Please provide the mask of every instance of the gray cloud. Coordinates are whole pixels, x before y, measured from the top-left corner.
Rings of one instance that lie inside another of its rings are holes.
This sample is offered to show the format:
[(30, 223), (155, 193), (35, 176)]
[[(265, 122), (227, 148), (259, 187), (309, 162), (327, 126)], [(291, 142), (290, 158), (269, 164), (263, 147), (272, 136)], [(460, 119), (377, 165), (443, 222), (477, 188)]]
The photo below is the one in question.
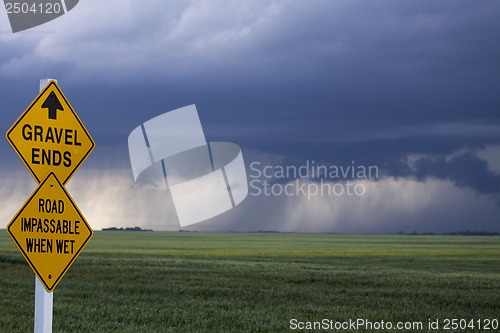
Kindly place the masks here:
[[(191, 230), (273, 231), (302, 232), (374, 233), (423, 232), (449, 232), (467, 230), (498, 230), (498, 219), (500, 213), (495, 202), (489, 197), (475, 195), (473, 191), (456, 188), (451, 182), (433, 179), (424, 183), (410, 180), (385, 179), (379, 182), (366, 182), (366, 195), (359, 197), (351, 197), (345, 196), (333, 197), (317, 195), (309, 198), (305, 196), (269, 196), (249, 197), (242, 205), (222, 216), (190, 227)], [(495, 222), (491, 222), (491, 218), (497, 218)]]
[[(172, 109), (196, 103), (208, 141), (229, 141), (238, 143), (244, 151), (257, 150), (290, 163), (302, 163), (305, 159), (328, 163), (351, 163), (377, 164), (386, 179), (400, 179), (401, 183), (417, 181), (416, 188), (426, 184), (446, 184), (450, 198), (463, 198), (462, 194), (474, 190), (482, 198), (472, 211), (478, 212), (485, 204), (484, 219), (493, 223), (498, 213), (484, 202), (499, 194), (498, 176), (478, 153), (486, 148), (500, 144), (500, 93), (500, 44), (496, 42), (500, 24), (500, 3), (496, 1), (251, 1), (169, 1), (149, 0), (139, 3), (128, 0), (111, 0), (98, 5), (84, 1), (68, 14), (47, 24), (19, 34), (0, 33), (1, 127), (5, 131), (36, 95), (39, 78), (56, 77), (70, 101), (97, 142), (96, 150), (84, 165), (101, 177), (113, 177), (113, 170), (127, 178), (122, 171), (129, 168), (126, 143), (129, 132), (144, 121)], [(393, 209), (384, 210), (378, 220), (414, 215), (437, 221), (438, 215), (453, 218), (434, 207), (417, 214), (395, 208), (399, 203), (393, 202)], [(8, 145), (0, 142), (0, 150), (6, 158), (0, 169), (7, 171), (15, 167)], [(318, 201), (306, 210), (310, 216), (316, 216), (313, 207), (333, 215), (336, 210), (325, 209)], [(0, 30), (9, 30), (8, 23), (1, 21)], [(419, 156), (414, 165), (408, 165), (408, 159)], [(269, 210), (268, 216), (285, 217)], [(443, 205), (455, 205), (450, 201), (443, 201)]]
[[(424, 157), (419, 159), (414, 162), (415, 174), (418, 180), (424, 180), (429, 177), (435, 177), (452, 181), (457, 187), (468, 187), (473, 189), (482, 194), (499, 194), (500, 192), (500, 175), (489, 170), (487, 161), (477, 157), (477, 155), (470, 152), (465, 152), (449, 158), (439, 156), (437, 157)], [(500, 204), (500, 195), (498, 197)]]

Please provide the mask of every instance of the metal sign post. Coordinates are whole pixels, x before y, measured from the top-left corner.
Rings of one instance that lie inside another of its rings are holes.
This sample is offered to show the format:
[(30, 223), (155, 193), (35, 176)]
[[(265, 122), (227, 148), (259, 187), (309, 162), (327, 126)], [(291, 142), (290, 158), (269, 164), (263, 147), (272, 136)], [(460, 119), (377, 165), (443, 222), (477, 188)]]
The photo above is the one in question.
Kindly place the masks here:
[(37, 276), (35, 276), (35, 304), (34, 327), (34, 333), (52, 333), (53, 309), (53, 293), (47, 292)]
[[(35, 276), (35, 303), (34, 326), (34, 333), (52, 333), (53, 311), (53, 293), (47, 292), (37, 276)], [(52, 79), (41, 79), (40, 82), (40, 87), (39, 91), (40, 93), (51, 80)]]

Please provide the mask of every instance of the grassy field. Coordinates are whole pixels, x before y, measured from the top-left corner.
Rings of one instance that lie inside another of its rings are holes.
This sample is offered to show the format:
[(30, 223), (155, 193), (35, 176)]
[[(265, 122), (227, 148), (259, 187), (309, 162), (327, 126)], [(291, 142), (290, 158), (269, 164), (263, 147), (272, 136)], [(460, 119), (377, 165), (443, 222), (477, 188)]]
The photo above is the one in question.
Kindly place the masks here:
[[(94, 237), (55, 290), (54, 295), (54, 332), (292, 332), (289, 321), (311, 322), (329, 319), (340, 322), (361, 318), (376, 322), (423, 322), (423, 330), (398, 330), (405, 332), (428, 332), (428, 320), (457, 319), (478, 320), (500, 318), (500, 237), (474, 237), (278, 234), (96, 232)], [(34, 275), (3, 229), (0, 233), (0, 332), (33, 332)], [(500, 330), (480, 330), (477, 323), (474, 329), (445, 331), (450, 332), (494, 332)], [(370, 331), (361, 329), (340, 331)]]

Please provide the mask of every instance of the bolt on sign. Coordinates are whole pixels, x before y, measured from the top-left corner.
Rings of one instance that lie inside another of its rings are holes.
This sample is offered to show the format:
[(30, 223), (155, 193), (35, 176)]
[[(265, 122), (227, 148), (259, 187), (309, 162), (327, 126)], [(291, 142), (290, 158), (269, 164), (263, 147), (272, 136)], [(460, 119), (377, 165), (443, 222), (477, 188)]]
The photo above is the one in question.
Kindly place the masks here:
[(7, 231), (25, 258), (48, 292), (53, 290), (93, 235), (93, 231), (67, 191), (55, 176), (51, 172), (32, 194), (7, 226)]
[(35, 179), (39, 183), (52, 171), (64, 186), (95, 147), (95, 143), (72, 107), (55, 81), (50, 81), (49, 83), (7, 132), (7, 139)]

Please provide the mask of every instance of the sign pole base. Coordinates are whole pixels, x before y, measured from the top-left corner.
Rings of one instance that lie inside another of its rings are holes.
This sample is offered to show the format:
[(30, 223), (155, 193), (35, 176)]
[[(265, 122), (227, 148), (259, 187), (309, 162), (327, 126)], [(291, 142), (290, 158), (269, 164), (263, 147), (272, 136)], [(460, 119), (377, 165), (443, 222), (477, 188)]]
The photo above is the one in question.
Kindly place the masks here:
[(48, 293), (45, 289), (40, 281), (36, 275), (35, 278), (35, 308), (34, 329), (34, 333), (52, 333), (53, 306), (53, 293)]

